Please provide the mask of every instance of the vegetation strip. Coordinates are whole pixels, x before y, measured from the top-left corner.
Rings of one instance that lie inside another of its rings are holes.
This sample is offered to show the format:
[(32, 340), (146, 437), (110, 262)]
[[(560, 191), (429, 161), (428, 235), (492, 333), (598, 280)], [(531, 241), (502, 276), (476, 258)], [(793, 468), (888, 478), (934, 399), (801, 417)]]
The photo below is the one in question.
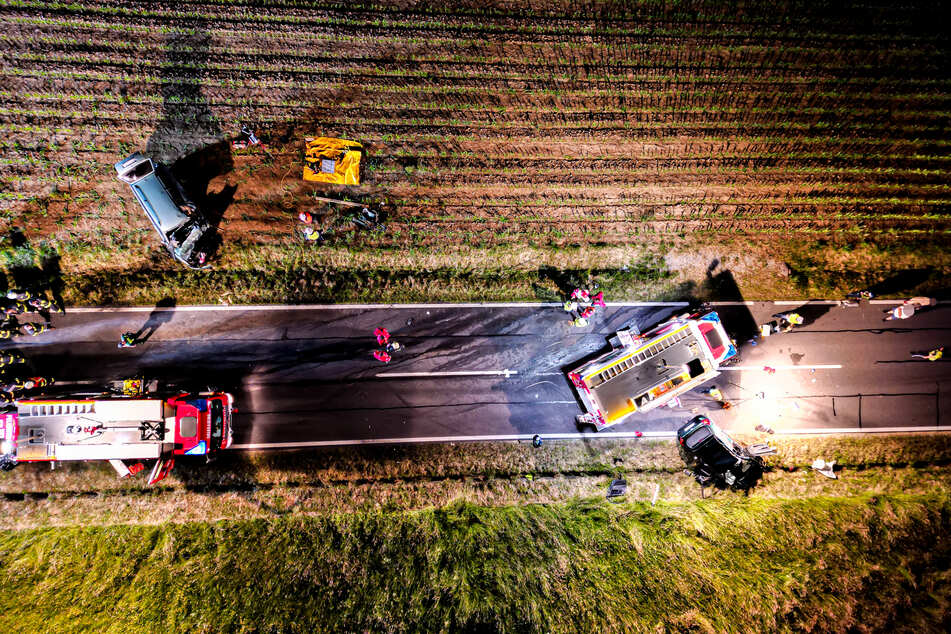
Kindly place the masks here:
[(0, 584), (0, 628), (69, 631), (163, 627), (171, 630), (410, 631), (653, 631), (657, 628), (728, 631), (740, 621), (756, 631), (907, 627), (931, 630), (948, 604), (948, 585), (941, 580), (951, 561), (951, 501), (946, 494), (772, 500), (756, 499), (649, 505), (586, 500), (557, 504), (488, 508), (462, 503), (429, 510), (175, 525), (54, 528), (0, 532), (0, 564), (6, 572)]

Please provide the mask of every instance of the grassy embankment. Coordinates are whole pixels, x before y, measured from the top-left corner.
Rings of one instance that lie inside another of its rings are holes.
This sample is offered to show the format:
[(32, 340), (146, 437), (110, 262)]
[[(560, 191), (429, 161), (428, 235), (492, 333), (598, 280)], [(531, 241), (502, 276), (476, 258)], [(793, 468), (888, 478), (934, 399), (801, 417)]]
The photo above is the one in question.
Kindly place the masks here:
[[(108, 266), (114, 260), (105, 253), (87, 253), (84, 246), (73, 246), (59, 254), (56, 243), (41, 242), (21, 247), (3, 246), (0, 256), (8, 287), (22, 286), (25, 280), (41, 280), (35, 287), (47, 286), (57, 289), (68, 305), (153, 304), (164, 298), (175, 297), (180, 304), (466, 301), (559, 301), (571, 287), (597, 284), (611, 300), (694, 300), (838, 297), (858, 288), (875, 288), (880, 296), (942, 293), (951, 267), (951, 259), (941, 246), (878, 249), (870, 247), (846, 250), (828, 244), (823, 247), (784, 245), (786, 265), (767, 264), (751, 254), (716, 258), (723, 249), (705, 249), (692, 253), (643, 249), (633, 258), (630, 249), (570, 249), (560, 255), (527, 249), (500, 249), (459, 254), (457, 267), (444, 266), (451, 257), (433, 252), (353, 253), (344, 248), (316, 252), (291, 246), (228, 249), (222, 262), (211, 271), (194, 272), (157, 259), (138, 269)], [(720, 265), (711, 276), (707, 269), (715, 258)], [(734, 253), (742, 252), (742, 245), (735, 245)]]
[[(85, 464), (53, 472), (25, 468), (3, 475), (5, 529), (0, 535), (0, 561), (5, 573), (0, 591), (0, 626), (16, 629), (125, 629), (145, 625), (194, 631), (280, 628), (299, 631), (441, 631), (652, 631), (656, 628), (699, 631), (802, 629), (939, 630), (946, 624), (951, 517), (950, 447), (944, 436), (893, 436), (872, 438), (778, 439), (774, 468), (749, 496), (726, 491), (701, 502), (696, 485), (684, 475), (672, 442), (553, 443), (539, 449), (511, 444), (382, 448), (311, 453), (234, 455), (212, 467), (180, 465), (167, 485), (148, 493), (137, 480), (119, 483), (103, 468)], [(612, 505), (601, 497), (610, 478), (620, 472), (632, 487), (624, 502)], [(839, 481), (826, 480), (805, 467), (819, 455), (843, 465)], [(649, 500), (659, 484), (659, 502), (652, 507)]]
[(486, 508), (464, 503), (420, 511), (155, 526), (72, 527), (0, 533), (0, 559), (5, 572), (0, 620), (5, 629), (25, 631), (125, 631), (138, 627), (176, 631), (651, 631), (661, 629), (704, 631), (773, 631), (786, 628), (828, 630), (899, 628), (908, 631), (940, 630), (947, 616), (951, 502), (946, 493), (795, 500), (740, 499), (651, 506), (582, 499), (564, 504)]

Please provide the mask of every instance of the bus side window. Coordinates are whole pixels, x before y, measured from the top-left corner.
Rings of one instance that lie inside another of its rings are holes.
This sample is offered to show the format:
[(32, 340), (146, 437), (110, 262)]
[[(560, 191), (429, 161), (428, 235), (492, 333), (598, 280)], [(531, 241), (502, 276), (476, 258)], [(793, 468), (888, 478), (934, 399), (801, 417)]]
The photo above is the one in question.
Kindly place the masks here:
[(694, 378), (703, 374), (704, 370), (702, 363), (699, 359), (694, 359), (687, 363), (689, 372), (690, 378)]

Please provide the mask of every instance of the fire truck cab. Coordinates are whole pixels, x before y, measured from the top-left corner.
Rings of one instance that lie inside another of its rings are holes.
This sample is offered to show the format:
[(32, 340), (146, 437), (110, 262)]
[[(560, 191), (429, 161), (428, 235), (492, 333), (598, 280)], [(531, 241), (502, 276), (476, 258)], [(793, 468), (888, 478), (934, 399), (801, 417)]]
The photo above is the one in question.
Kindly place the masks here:
[(156, 482), (165, 476), (173, 465), (175, 455), (204, 455), (210, 458), (214, 453), (231, 445), (233, 396), (222, 391), (192, 394), (184, 393), (164, 398), (153, 395), (122, 396), (105, 394), (98, 398), (48, 397), (25, 398), (15, 402), (15, 410), (0, 414), (0, 467), (8, 470), (20, 462), (84, 460), (108, 460), (123, 477), (143, 469), (139, 461), (156, 460), (149, 484)]
[(719, 375), (718, 366), (736, 355), (737, 351), (724, 329), (716, 312), (683, 315), (667, 320), (641, 335), (629, 330), (619, 331), (612, 340), (613, 350), (567, 373), (587, 411), (577, 417), (578, 424), (592, 426), (598, 431), (621, 422), (636, 412), (646, 412), (669, 402), (676, 397)]

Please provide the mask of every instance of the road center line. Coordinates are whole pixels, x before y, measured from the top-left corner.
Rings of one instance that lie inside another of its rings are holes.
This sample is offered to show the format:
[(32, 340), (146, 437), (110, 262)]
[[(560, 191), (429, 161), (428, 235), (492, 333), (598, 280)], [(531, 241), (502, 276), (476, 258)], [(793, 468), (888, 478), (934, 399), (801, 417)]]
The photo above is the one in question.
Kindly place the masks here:
[(467, 376), (503, 376), (507, 378), (513, 375), (517, 375), (518, 371), (507, 370), (471, 371), (456, 371), (434, 372), (407, 372), (403, 373), (397, 372), (378, 373), (374, 377), (381, 378), (402, 378), (425, 377), (444, 377)]
[(776, 370), (804, 370), (827, 369), (840, 369), (844, 366), (838, 364), (822, 365), (775, 365), (763, 364), (765, 365), (751, 366), (747, 365), (739, 366), (720, 367), (719, 371), (734, 371), (757, 370), (763, 370), (764, 367), (769, 367)]

